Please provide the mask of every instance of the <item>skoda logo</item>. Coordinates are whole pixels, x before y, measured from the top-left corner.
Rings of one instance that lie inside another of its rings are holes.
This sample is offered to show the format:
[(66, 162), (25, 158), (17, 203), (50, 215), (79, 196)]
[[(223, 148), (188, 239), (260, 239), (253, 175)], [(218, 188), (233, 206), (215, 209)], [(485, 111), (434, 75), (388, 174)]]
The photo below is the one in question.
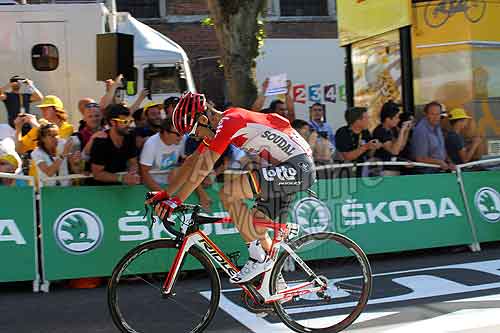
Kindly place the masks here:
[(300, 200), (293, 206), (295, 223), (299, 224), (301, 229), (308, 233), (313, 233), (325, 231), (329, 229), (331, 222), (331, 214), (329, 208), (321, 201), (315, 198), (308, 197)]
[(90, 211), (85, 209), (78, 208), (76, 209), (71, 209), (64, 212), (58, 217), (54, 225), (54, 236), (59, 246), (64, 250), (73, 254), (84, 254), (93, 251), (100, 243), (103, 237), (103, 224), (97, 215)]
[(485, 187), (478, 190), (475, 196), (474, 202), (476, 207), (484, 219), (485, 218), (488, 222), (495, 223), (500, 221), (500, 195), (494, 188)]

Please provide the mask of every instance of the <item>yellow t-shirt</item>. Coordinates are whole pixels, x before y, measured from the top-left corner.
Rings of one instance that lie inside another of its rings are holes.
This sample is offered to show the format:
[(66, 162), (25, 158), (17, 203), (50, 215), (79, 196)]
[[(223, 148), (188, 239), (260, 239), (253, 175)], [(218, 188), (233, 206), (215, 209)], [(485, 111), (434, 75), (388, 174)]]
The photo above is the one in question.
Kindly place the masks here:
[[(38, 128), (33, 127), (27, 134), (21, 138), (22, 148), (21, 154), (31, 150), (34, 150), (37, 146)], [(66, 139), (72, 135), (74, 131), (73, 126), (67, 122), (63, 122), (59, 129), (59, 138)]]

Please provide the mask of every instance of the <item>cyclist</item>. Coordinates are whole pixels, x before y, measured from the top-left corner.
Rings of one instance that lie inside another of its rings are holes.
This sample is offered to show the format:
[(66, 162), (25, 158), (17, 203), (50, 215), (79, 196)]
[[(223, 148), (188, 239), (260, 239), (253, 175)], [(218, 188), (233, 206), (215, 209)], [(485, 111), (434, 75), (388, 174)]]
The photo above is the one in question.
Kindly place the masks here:
[[(244, 283), (273, 267), (273, 260), (269, 253), (272, 247), (272, 242), (265, 228), (253, 225), (255, 220), (271, 221), (286, 218), (288, 206), (296, 193), (309, 188), (315, 180), (314, 162), (309, 144), (291, 126), (288, 120), (276, 114), (264, 114), (234, 107), (222, 112), (218, 111), (207, 104), (204, 95), (195, 93), (187, 92), (180, 99), (171, 117), (176, 131), (182, 135), (186, 134), (204, 138), (203, 143), (180, 167), (176, 177), (168, 186), (166, 190), (158, 192), (145, 203), (154, 205), (156, 214), (163, 220), (168, 218), (176, 207), (182, 204), (212, 170), (213, 166), (230, 143), (248, 152), (260, 156), (261, 165), (247, 172), (226, 178), (220, 194), (222, 202), (249, 248), (249, 259), (238, 274), (230, 278), (231, 283)], [(256, 207), (248, 209), (245, 200), (256, 197)]]

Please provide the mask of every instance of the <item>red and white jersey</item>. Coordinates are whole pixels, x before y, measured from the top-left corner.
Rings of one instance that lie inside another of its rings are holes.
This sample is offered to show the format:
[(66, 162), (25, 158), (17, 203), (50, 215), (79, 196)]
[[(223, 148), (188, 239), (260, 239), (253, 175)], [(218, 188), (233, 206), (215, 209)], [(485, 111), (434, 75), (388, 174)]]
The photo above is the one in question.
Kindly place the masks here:
[(266, 114), (250, 111), (240, 108), (230, 108), (224, 112), (223, 117), (217, 127), (215, 136), (208, 145), (209, 150), (222, 154), (230, 143), (247, 152), (256, 154), (273, 164), (284, 162), (290, 158), (298, 155), (305, 154), (312, 157), (312, 152), (310, 146), (299, 133), (292, 128), (288, 120), (276, 114)]

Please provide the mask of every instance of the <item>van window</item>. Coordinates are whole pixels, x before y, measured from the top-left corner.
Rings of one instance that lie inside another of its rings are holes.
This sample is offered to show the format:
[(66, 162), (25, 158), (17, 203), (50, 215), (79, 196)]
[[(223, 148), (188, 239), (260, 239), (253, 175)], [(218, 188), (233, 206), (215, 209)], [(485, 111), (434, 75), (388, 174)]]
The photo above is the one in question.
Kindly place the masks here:
[(164, 94), (178, 92), (180, 91), (180, 88), (178, 71), (175, 66), (167, 67), (153, 67), (152, 66), (144, 68), (144, 87), (150, 90), (150, 94)]
[(51, 71), (56, 70), (59, 64), (59, 55), (58, 50), (56, 46), (51, 44), (38, 44), (33, 47), (31, 52), (32, 66), (38, 71)]

